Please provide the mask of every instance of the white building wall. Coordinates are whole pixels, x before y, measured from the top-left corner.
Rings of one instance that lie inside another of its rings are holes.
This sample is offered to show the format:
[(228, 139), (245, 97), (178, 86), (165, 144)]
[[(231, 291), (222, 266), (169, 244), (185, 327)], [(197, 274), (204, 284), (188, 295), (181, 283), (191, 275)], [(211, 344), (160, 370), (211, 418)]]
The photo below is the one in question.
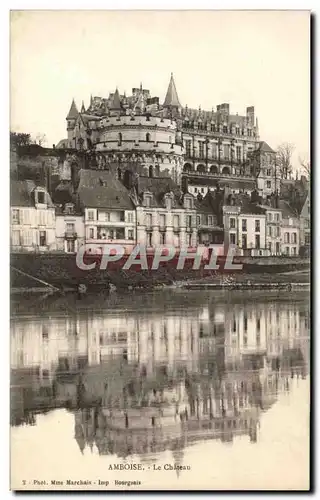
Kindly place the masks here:
[(282, 255), (295, 256), (299, 256), (300, 227), (300, 221), (297, 219), (289, 219), (285, 218), (287, 219), (283, 219), (281, 230), (282, 250)]
[[(55, 208), (18, 207), (11, 207), (11, 224), (10, 228), (11, 234), (11, 247), (13, 251), (36, 251), (51, 251), (56, 249), (55, 224)], [(44, 231), (46, 234), (46, 246), (40, 246), (40, 231)], [(15, 223), (17, 212), (19, 219), (19, 223)]]
[(85, 240), (85, 231), (84, 216), (80, 215), (64, 214), (56, 215), (56, 249), (64, 252), (68, 252), (66, 233), (68, 232), (68, 224), (74, 224), (74, 233), (76, 233), (75, 243), (74, 247), (75, 251), (83, 245)]

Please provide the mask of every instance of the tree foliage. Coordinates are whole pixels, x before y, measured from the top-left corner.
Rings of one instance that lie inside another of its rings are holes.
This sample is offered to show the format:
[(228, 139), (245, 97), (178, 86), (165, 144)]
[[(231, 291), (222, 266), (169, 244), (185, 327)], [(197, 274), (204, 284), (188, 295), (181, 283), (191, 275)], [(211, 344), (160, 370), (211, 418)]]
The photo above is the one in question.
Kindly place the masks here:
[(10, 143), (11, 145), (16, 147), (29, 146), (35, 144), (40, 146), (44, 146), (46, 142), (46, 138), (45, 134), (37, 134), (35, 138), (32, 138), (31, 134), (27, 133), (23, 133), (11, 131), (10, 134)]
[(27, 133), (20, 133), (10, 131), (10, 144), (17, 147), (23, 146), (27, 146), (33, 143), (32, 138), (31, 140), (31, 135)]

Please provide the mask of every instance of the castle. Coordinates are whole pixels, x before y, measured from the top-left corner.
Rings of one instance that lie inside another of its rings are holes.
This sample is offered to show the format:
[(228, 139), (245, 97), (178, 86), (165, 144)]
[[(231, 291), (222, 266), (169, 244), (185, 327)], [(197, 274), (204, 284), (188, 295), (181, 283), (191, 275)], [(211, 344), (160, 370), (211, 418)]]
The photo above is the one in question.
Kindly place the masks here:
[(246, 107), (246, 115), (231, 114), (229, 104), (225, 103), (217, 105), (216, 110), (207, 111), (185, 107), (180, 102), (172, 73), (169, 84), (163, 103), (142, 86), (132, 89), (132, 94), (128, 96), (117, 89), (106, 98), (90, 96), (90, 106), (86, 109), (83, 102), (79, 111), (73, 99), (67, 118), (67, 138), (59, 142), (58, 147), (80, 150), (94, 150), (97, 158), (97, 168), (112, 170), (120, 179), (128, 169), (140, 175), (152, 177), (170, 177), (179, 185), (183, 177), (188, 178), (189, 192), (193, 194), (206, 194), (208, 190), (215, 190), (218, 186), (222, 188), (227, 186), (237, 193), (241, 192), (249, 194), (256, 189), (263, 196), (268, 196), (280, 189), (280, 178), (276, 164), (276, 154), (268, 144), (260, 140), (258, 123), (253, 106)]
[(91, 97), (88, 109), (83, 102), (79, 112), (74, 99), (67, 115), (67, 137), (51, 149), (22, 153), (17, 161), (17, 176), (11, 183), (11, 246), (13, 251), (67, 252), (74, 253), (84, 244), (122, 244), (129, 253), (137, 241), (151, 250), (163, 244), (177, 247), (216, 244), (222, 247), (236, 246), (240, 254), (254, 257), (267, 256), (297, 256), (310, 248), (310, 223), (309, 184), (306, 179), (281, 179), (275, 151), (264, 141), (260, 140), (258, 123), (253, 106), (247, 107), (245, 115), (230, 114), (229, 104), (223, 103), (210, 111), (195, 110), (181, 104), (172, 74), (163, 103), (141, 85), (128, 96), (117, 89), (106, 98)]

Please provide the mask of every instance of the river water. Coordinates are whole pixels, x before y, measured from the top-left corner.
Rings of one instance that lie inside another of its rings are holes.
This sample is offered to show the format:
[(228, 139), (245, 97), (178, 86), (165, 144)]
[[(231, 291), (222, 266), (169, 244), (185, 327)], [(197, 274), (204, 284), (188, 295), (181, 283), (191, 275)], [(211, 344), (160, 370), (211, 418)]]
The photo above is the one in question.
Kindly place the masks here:
[(309, 368), (310, 353), (309, 298), (307, 294), (243, 292), (209, 292), (169, 290), (147, 294), (104, 297), (29, 297), (12, 304), (11, 337), (11, 489), (103, 489), (185, 489), (192, 490), (215, 489), (249, 489), (306, 490), (309, 486)]

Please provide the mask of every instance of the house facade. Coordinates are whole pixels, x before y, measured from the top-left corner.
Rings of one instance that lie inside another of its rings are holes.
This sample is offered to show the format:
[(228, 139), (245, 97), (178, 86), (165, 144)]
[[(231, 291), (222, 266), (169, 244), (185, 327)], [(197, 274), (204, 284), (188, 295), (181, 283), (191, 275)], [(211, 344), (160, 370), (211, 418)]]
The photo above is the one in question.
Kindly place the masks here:
[(265, 209), (266, 219), (266, 247), (269, 251), (271, 256), (280, 256), (282, 252), (281, 243), (282, 245), (282, 211), (278, 208), (274, 208), (270, 205), (261, 205), (261, 208)]
[(129, 195), (128, 191), (122, 183), (111, 174), (105, 171), (93, 170), (81, 170), (79, 177), (78, 197), (79, 205), (84, 215), (84, 242), (87, 244), (95, 244), (102, 252), (104, 244), (118, 244), (123, 246), (126, 252), (130, 252), (134, 246), (136, 241), (136, 214), (135, 207)]
[(67, 203), (62, 210), (56, 209), (56, 242), (57, 250), (67, 253), (76, 253), (81, 246), (85, 243), (85, 232), (84, 215), (77, 211), (75, 205), (71, 203)]
[(280, 210), (281, 208), (282, 216), (281, 239), (282, 244), (281, 248), (282, 252), (282, 255), (289, 256), (299, 256), (300, 229), (300, 219), (298, 215), (294, 209), (290, 206), (288, 202), (280, 200), (279, 205)]
[(35, 251), (42, 252), (55, 251), (56, 247), (55, 228), (56, 224), (55, 217), (55, 210), (50, 195), (44, 187), (38, 186), (32, 181), (17, 181), (11, 180), (11, 195), (10, 199), (11, 211), (11, 249), (13, 252), (22, 251)]
[(239, 254), (246, 256), (266, 256), (270, 254), (266, 246), (266, 217), (265, 210), (260, 207), (256, 204), (252, 202), (250, 197), (246, 195), (238, 195), (230, 194), (225, 199), (223, 207), (223, 220), (225, 231), (225, 242), (227, 246), (233, 246), (237, 248)]
[(177, 248), (186, 246), (189, 247), (196, 247), (198, 241), (197, 230), (196, 210), (194, 198), (191, 194), (187, 193), (183, 194), (179, 187), (172, 179), (160, 177), (146, 177), (140, 176), (135, 184), (133, 184), (131, 190), (133, 199), (136, 206), (137, 228), (137, 242), (143, 245), (146, 245), (147, 249), (153, 250), (160, 245), (171, 245)]
[(300, 247), (310, 248), (311, 244), (311, 238), (310, 229), (311, 224), (310, 215), (310, 203), (309, 194), (307, 194), (301, 210), (300, 217)]

